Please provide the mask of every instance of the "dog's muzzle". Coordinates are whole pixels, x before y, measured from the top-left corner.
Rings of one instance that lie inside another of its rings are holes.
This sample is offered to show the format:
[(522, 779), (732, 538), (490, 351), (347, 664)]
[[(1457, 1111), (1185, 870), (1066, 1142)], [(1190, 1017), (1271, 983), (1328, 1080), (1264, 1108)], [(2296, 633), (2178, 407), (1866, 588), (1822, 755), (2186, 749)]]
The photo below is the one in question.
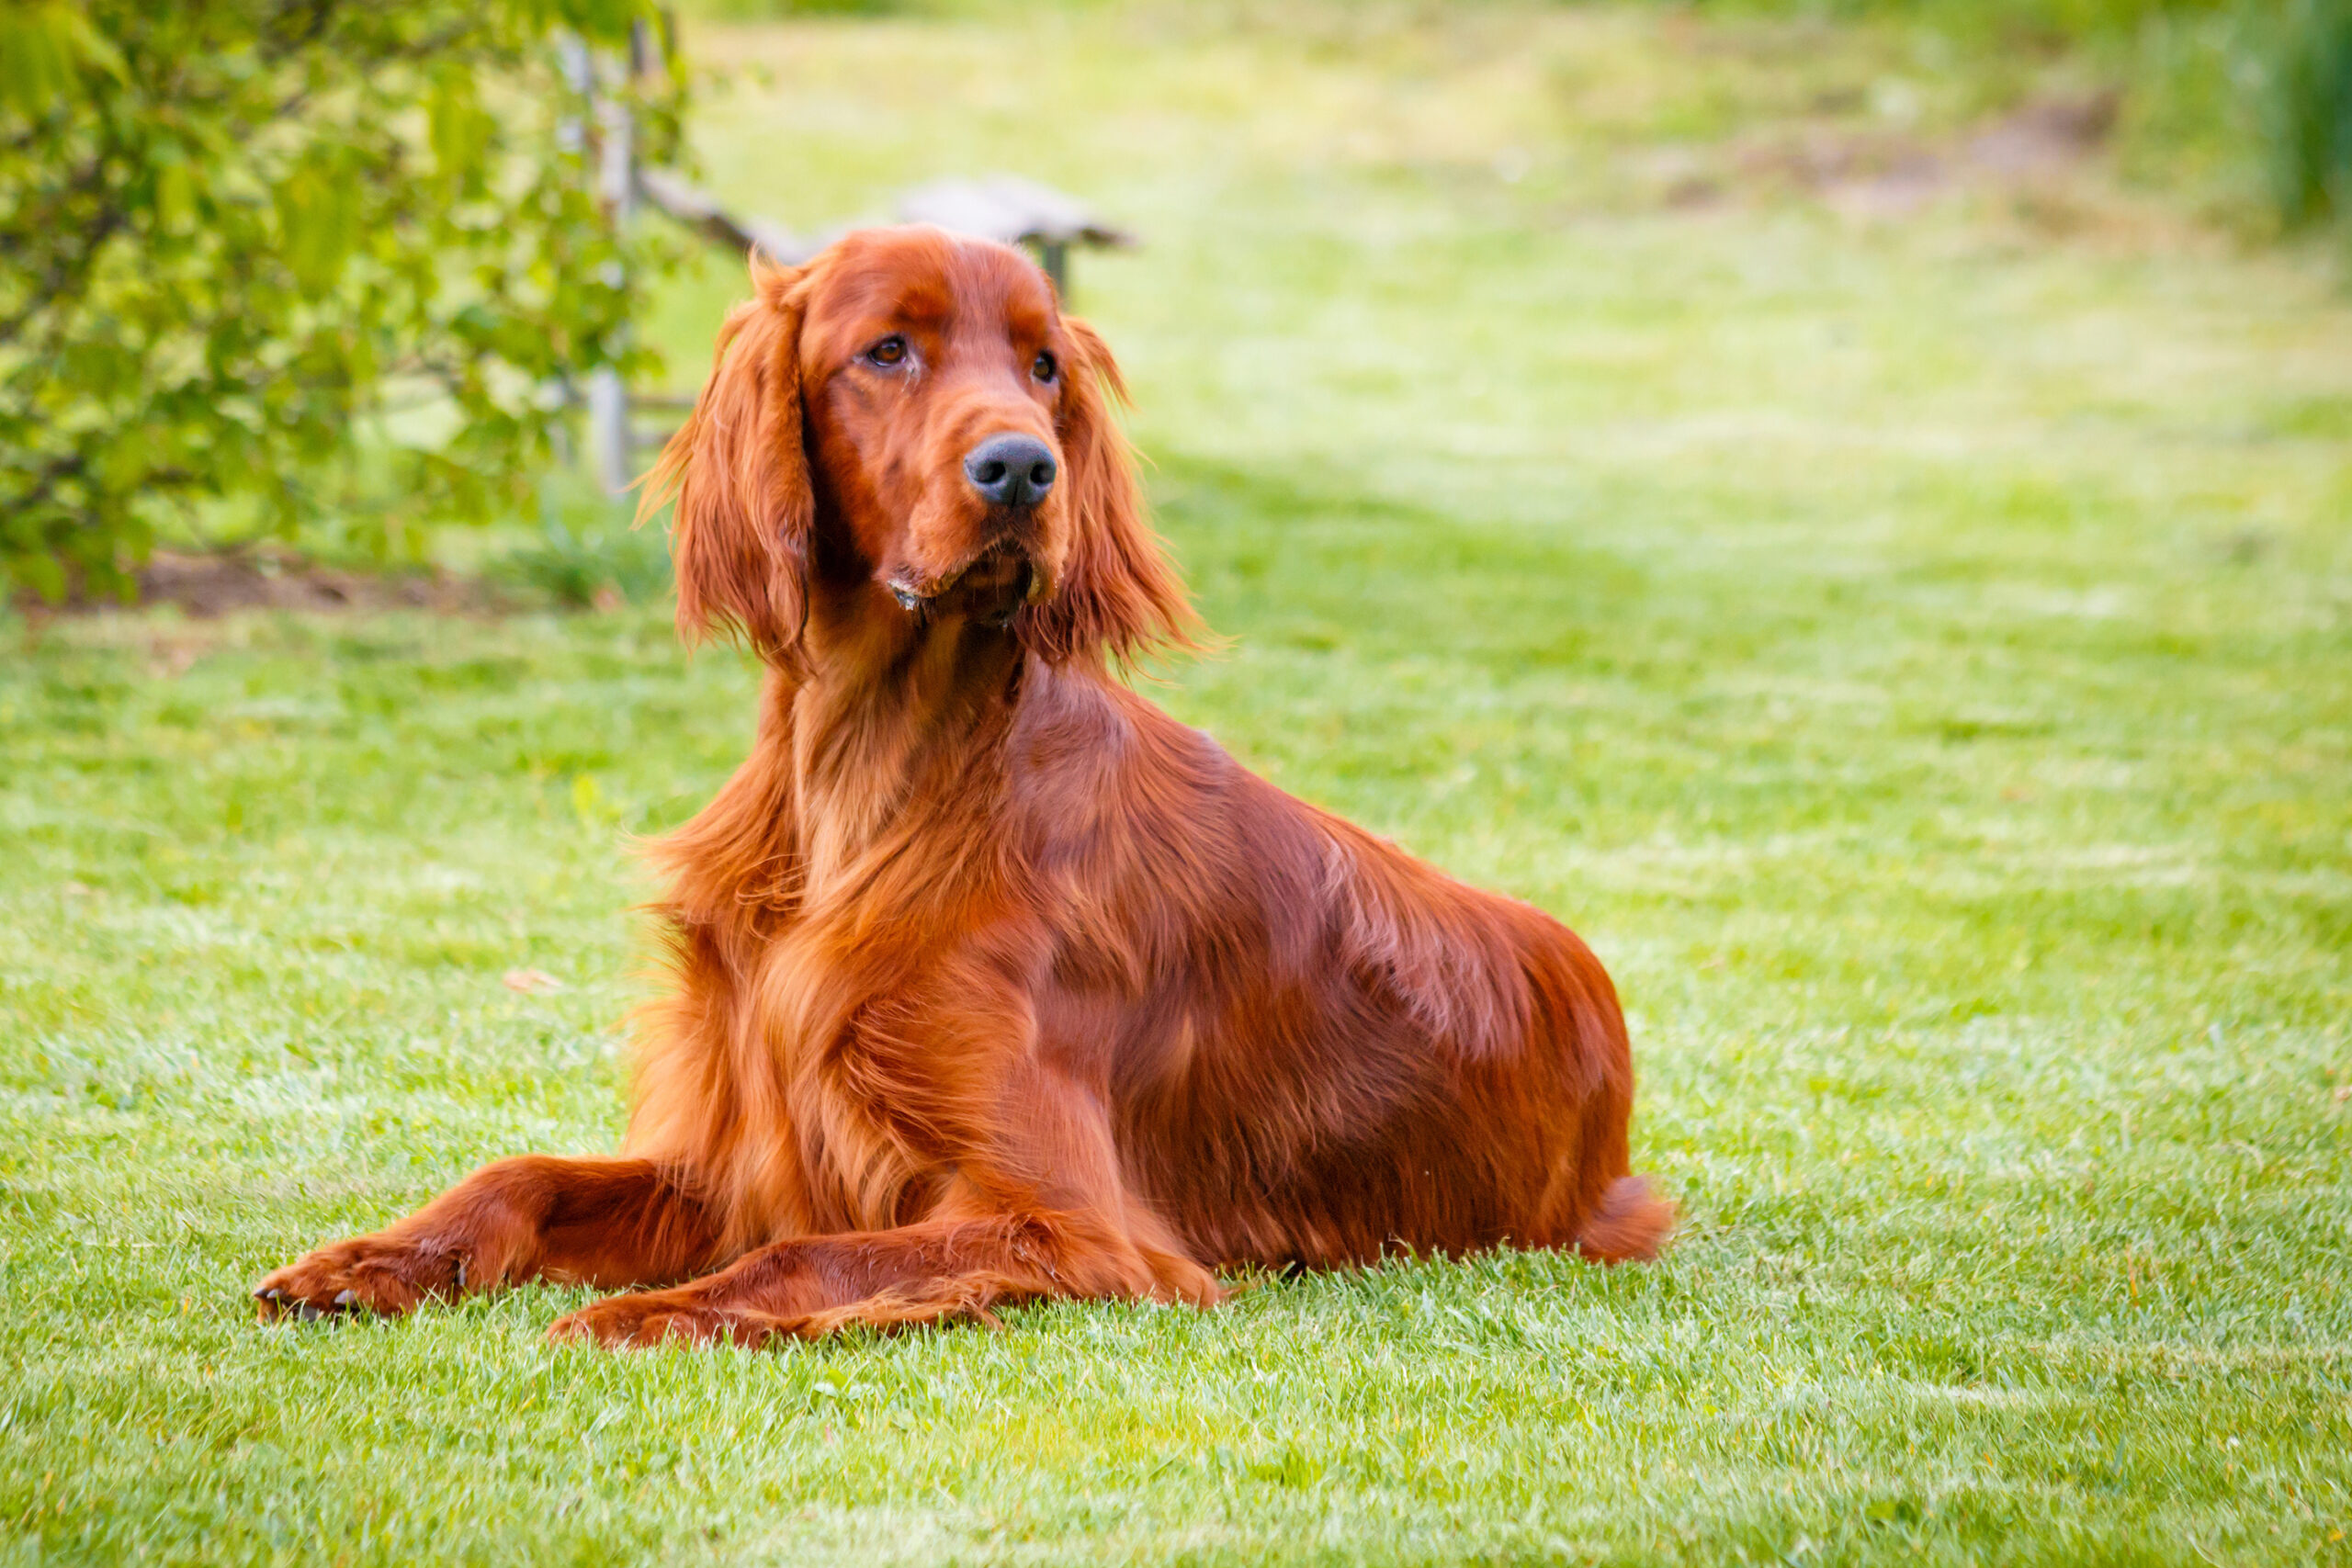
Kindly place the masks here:
[(967, 615), (984, 626), (1000, 628), (1009, 625), (1023, 604), (1043, 599), (1050, 584), (1025, 552), (1003, 541), (986, 550), (967, 566), (928, 585), (902, 575), (888, 579), (887, 585), (901, 609), (924, 620), (952, 615)]

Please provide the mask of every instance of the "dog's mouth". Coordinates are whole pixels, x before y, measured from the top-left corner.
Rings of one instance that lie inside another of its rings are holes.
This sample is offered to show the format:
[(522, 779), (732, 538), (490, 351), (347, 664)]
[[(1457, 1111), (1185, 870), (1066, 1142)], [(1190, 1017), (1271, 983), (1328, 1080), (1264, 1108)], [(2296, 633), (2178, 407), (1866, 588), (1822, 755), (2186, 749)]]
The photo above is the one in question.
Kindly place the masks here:
[(1046, 579), (1025, 552), (1010, 540), (999, 540), (964, 567), (927, 583), (910, 570), (892, 575), (887, 584), (901, 608), (921, 618), (962, 615), (990, 627), (1008, 626), (1023, 605), (1044, 596)]

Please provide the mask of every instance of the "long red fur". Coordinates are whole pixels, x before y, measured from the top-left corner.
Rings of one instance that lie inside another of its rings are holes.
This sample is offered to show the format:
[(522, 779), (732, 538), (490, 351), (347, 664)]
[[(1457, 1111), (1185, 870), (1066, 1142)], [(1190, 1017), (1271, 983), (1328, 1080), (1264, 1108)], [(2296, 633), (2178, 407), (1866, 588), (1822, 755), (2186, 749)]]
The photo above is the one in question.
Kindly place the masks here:
[[(419, 1301), (537, 1277), (632, 1288), (560, 1321), (551, 1333), (605, 1343), (797, 1336), (988, 1315), (998, 1304), (1066, 1296), (1219, 1302), (1218, 1270), (1247, 1265), (1347, 1266), (1396, 1251), (1458, 1255), (1499, 1245), (1569, 1248), (1603, 1262), (1654, 1256), (1672, 1213), (1629, 1168), (1632, 1062), (1611, 982), (1582, 942), (1532, 907), (1464, 886), (1378, 838), (1280, 793), (1115, 679), (1116, 665), (1194, 635), (1190, 608), (1146, 516), (1125, 442), (1106, 404), (1123, 390), (1106, 348), (1016, 252), (920, 229), (854, 234), (803, 269), (754, 266), (754, 297), (730, 315), (698, 407), (660, 458), (646, 505), (672, 504), (681, 632), (741, 635), (769, 666), (752, 753), (712, 803), (650, 852), (665, 879), (670, 984), (639, 1017), (637, 1105), (622, 1156), (500, 1161), (388, 1230), (322, 1248), (262, 1281), (263, 1312), (403, 1311)], [(1009, 523), (973, 496), (960, 464), (976, 439), (1006, 431), (1046, 442), (1061, 476), (1044, 502)], [(884, 333), (907, 349), (894, 365), (870, 354)]]

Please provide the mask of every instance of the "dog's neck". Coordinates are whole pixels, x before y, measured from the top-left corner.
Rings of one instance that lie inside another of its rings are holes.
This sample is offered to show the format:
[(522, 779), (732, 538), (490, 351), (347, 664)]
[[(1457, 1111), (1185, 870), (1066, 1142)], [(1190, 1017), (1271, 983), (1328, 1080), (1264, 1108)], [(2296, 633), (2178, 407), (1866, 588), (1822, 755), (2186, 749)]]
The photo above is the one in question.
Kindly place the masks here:
[(784, 745), (794, 784), (800, 853), (808, 886), (819, 887), (923, 824), (972, 809), (997, 790), (1027, 671), (1027, 655), (1008, 629), (983, 626), (968, 617), (906, 612), (876, 591), (864, 604), (813, 606), (796, 677), (775, 694), (786, 704), (770, 742)]

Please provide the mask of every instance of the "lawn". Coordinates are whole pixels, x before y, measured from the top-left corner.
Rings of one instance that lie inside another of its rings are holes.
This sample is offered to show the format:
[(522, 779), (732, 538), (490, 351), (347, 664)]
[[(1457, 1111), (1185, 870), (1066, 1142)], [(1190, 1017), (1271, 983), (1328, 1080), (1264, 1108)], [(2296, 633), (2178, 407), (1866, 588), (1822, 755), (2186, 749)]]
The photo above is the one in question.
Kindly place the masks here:
[[(1966, 151), (2015, 105), (2083, 89), (2066, 57), (1951, 62), (1923, 34), (1499, 4), (1446, 11), (1136, 7), (695, 28), (702, 56), (755, 67), (703, 118), (708, 177), (739, 201), (812, 229), (934, 173), (1013, 167), (1088, 195), (1149, 242), (1076, 266), (1080, 302), (1124, 355), (1161, 521), (1227, 651), (1161, 671), (1159, 699), (1284, 785), (1577, 926), (1620, 979), (1642, 1077), (1635, 1156), (1682, 1203), (1686, 1228), (1663, 1262), (1611, 1271), (1532, 1254), (1268, 1281), (1221, 1311), (1057, 1305), (980, 1328), (752, 1353), (551, 1350), (539, 1335), (582, 1294), (537, 1287), (385, 1325), (258, 1327), (249, 1281), (316, 1240), (379, 1224), (493, 1156), (609, 1147), (619, 1134), (644, 885), (625, 840), (686, 817), (743, 751), (755, 676), (726, 650), (685, 657), (651, 601), (600, 614), (183, 620), (165, 611), (0, 626), (0, 1562), (2290, 1562), (2352, 1561), (2352, 321), (2328, 255), (2247, 245), (2108, 152), (2006, 166)], [(716, 267), (680, 280), (658, 326), (685, 384), (736, 281)]]

